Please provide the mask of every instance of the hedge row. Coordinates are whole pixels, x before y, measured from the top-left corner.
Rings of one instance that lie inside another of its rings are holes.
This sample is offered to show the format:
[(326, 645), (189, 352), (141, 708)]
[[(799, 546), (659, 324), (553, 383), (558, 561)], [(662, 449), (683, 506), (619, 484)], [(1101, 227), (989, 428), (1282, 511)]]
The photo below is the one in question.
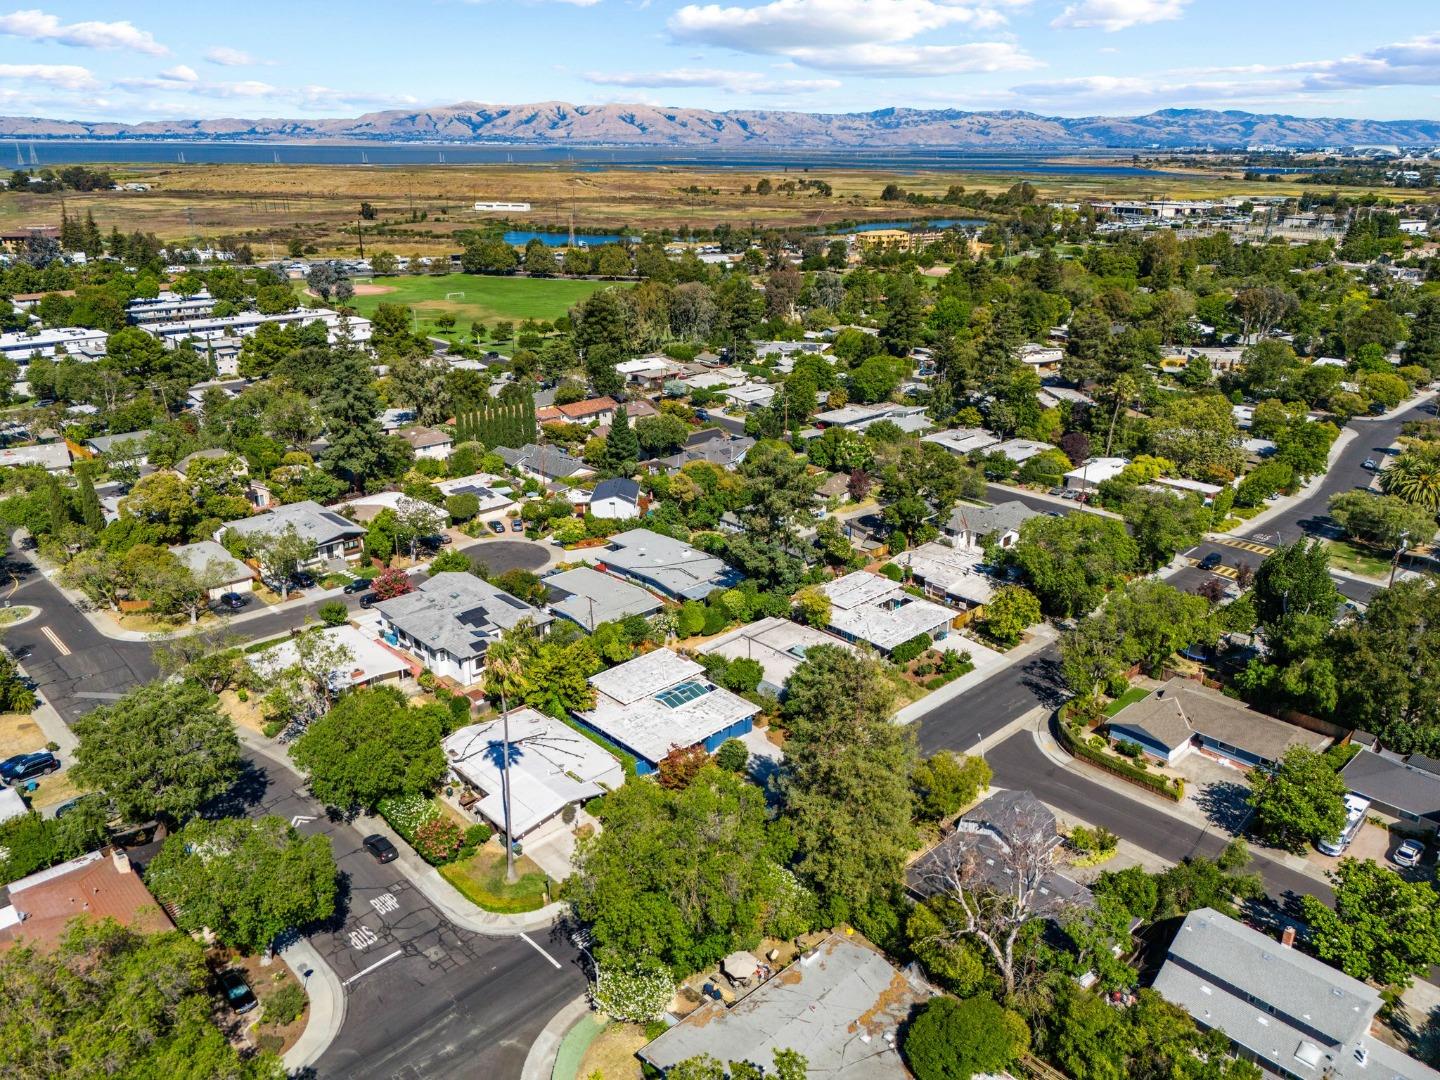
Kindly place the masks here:
[(1167, 777), (1149, 772), (1113, 755), (1104, 753), (1090, 746), (1082, 739), (1077, 739), (1071, 731), (1066, 721), (1066, 714), (1062, 710), (1057, 726), (1062, 746), (1071, 754), (1121, 778), (1146, 788), (1172, 801), (1179, 802), (1183, 795), (1183, 782), (1178, 780), (1173, 782)]

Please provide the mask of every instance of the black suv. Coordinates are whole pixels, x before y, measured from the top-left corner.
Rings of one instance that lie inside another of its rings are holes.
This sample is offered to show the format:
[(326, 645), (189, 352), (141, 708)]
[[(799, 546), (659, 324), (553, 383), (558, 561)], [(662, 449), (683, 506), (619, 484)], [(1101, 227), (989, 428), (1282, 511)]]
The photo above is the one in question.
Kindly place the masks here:
[(380, 863), (387, 863), (395, 860), (398, 856), (398, 852), (394, 845), (388, 838), (381, 834), (372, 834), (364, 838), (362, 844), (366, 851)]
[(61, 766), (59, 759), (50, 751), (41, 751), (32, 753), (17, 755), (0, 762), (0, 777), (12, 784), (23, 782), (58, 770)]

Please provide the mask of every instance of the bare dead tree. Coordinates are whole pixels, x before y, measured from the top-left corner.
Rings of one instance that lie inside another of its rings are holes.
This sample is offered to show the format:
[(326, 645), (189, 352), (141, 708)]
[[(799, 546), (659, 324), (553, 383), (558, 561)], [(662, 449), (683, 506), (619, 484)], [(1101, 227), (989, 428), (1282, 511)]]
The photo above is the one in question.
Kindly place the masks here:
[(1044, 819), (1021, 815), (1015, 828), (1007, 828), (1005, 836), (989, 830), (957, 833), (924, 859), (925, 865), (919, 883), (922, 893), (947, 901), (935, 907), (945, 929), (933, 939), (940, 944), (955, 944), (962, 937), (973, 937), (985, 947), (999, 968), (1008, 998), (1015, 993), (1017, 982), (1016, 944), (1024, 927), (1035, 919), (1061, 919), (1081, 904), (1046, 880), (1054, 873), (1059, 839), (1047, 811)]

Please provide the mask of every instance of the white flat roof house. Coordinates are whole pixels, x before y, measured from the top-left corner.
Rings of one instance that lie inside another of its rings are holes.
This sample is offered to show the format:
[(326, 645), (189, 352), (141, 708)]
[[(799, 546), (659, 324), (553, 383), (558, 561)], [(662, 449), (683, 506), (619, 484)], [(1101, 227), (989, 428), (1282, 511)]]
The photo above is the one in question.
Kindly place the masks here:
[(1064, 350), (1055, 346), (1036, 343), (1028, 343), (1021, 346), (1016, 353), (1016, 360), (1038, 372), (1051, 373), (1058, 370), (1064, 357)]
[(190, 296), (182, 296), (172, 291), (161, 291), (155, 298), (138, 298), (130, 300), (126, 305), (126, 317), (130, 323), (142, 326), (162, 322), (204, 318), (211, 316), (215, 306), (215, 299), (204, 289)]
[(589, 678), (597, 696), (593, 708), (575, 714), (579, 721), (637, 757), (637, 775), (648, 775), (673, 748), (700, 745), (712, 753), (727, 739), (750, 732), (758, 706), (710, 682), (700, 664), (662, 647)]
[(661, 610), (664, 605), (660, 599), (647, 590), (609, 574), (602, 573), (589, 567), (578, 567), (548, 576), (542, 582), (559, 597), (549, 604), (551, 610), (590, 631), (602, 623), (623, 619), (633, 615), (648, 616)]
[(381, 636), (388, 644), (412, 652), (431, 672), (465, 686), (478, 682), (483, 675), (484, 657), (489, 645), (522, 620), (530, 619), (537, 633), (545, 633), (554, 617), (467, 572), (443, 572), (419, 583), (417, 590), (376, 604), (373, 609), (381, 615)]
[(729, 588), (743, 579), (740, 572), (722, 561), (671, 537), (645, 529), (632, 529), (612, 536), (607, 547), (587, 550), (586, 556), (593, 559), (598, 567), (637, 581), (646, 587), (677, 599), (703, 599), (716, 589)]
[(821, 587), (832, 603), (830, 628), (846, 640), (868, 643), (884, 653), (922, 634), (928, 634), (937, 639), (946, 637), (956, 612), (933, 602), (918, 598), (906, 592), (899, 583), (881, 575), (861, 570), (826, 583)]
[(954, 428), (922, 436), (921, 441), (940, 445), (956, 455), (967, 455), (973, 451), (990, 449), (1001, 441), (995, 435), (981, 428)]
[(1030, 458), (1046, 451), (1056, 449), (1052, 444), (1034, 440), (1015, 438), (987, 448), (987, 453), (1001, 453), (1008, 459), (1018, 464), (1022, 463)]
[(768, 406), (773, 400), (776, 394), (776, 387), (767, 383), (752, 382), (718, 391), (722, 395), (735, 405), (748, 409), (756, 409)]
[(4, 448), (0, 450), (0, 466), (13, 466), (38, 465), (50, 472), (65, 472), (71, 468), (72, 456), (65, 442), (56, 442)]
[(1072, 490), (1093, 491), (1103, 482), (1117, 477), (1129, 464), (1128, 459), (1116, 457), (1093, 457), (1078, 467), (1065, 474), (1065, 487)]
[(790, 676), (803, 661), (808, 650), (820, 645), (831, 645), (854, 652), (851, 644), (831, 634), (780, 617), (769, 617), (740, 627), (711, 640), (700, 649), (703, 653), (720, 655), (730, 659), (749, 659), (760, 663), (765, 673), (759, 688), (778, 695), (782, 692)]
[[(333, 692), (398, 680), (411, 668), (406, 661), (352, 625), (345, 624), (313, 632), (323, 635), (331, 646), (342, 646), (349, 651), (350, 660), (328, 674), (328, 682)], [(264, 679), (270, 679), (298, 663), (300, 658), (294, 639), (290, 637), (271, 647), (245, 656), (248, 665)]]
[[(508, 715), (511, 750), (508, 771), (513, 838), (520, 839), (561, 814), (567, 805), (580, 803), (620, 787), (625, 782), (622, 764), (610, 753), (564, 723), (527, 706), (511, 710)], [(505, 820), (501, 764), (504, 759), (504, 718), (497, 718), (486, 722), (465, 726), (448, 735), (441, 743), (451, 770), (467, 785), (482, 795), (470, 808), (502, 832)]]
[(511, 483), (488, 473), (476, 473), (468, 476), (436, 481), (435, 486), (443, 495), (474, 494), (479, 502), (479, 515), (485, 516), (505, 509), (513, 504)]
[(245, 312), (229, 316), (160, 322), (145, 326), (145, 330), (173, 348), (189, 337), (204, 342), (229, 337), (249, 337), (264, 324), (287, 325), (321, 323), (327, 327), (329, 344), (336, 344), (345, 332), (355, 344), (363, 344), (371, 340), (370, 320), (356, 316), (347, 316), (330, 309), (316, 308), (271, 314)]
[(932, 426), (924, 406), (902, 405), (890, 402), (883, 402), (871, 405), (853, 404), (815, 414), (812, 421), (820, 427), (837, 427), (862, 431), (874, 424), (883, 421), (890, 421), (910, 433), (925, 430)]
[(82, 360), (94, 360), (107, 352), (108, 334), (102, 330), (76, 327), (44, 328), (33, 334), (23, 330), (0, 334), (0, 356), (10, 359), (23, 367), (33, 358), (48, 358), (63, 352)]
[(969, 608), (979, 607), (989, 602), (998, 584), (991, 576), (982, 570), (983, 552), (972, 548), (960, 548), (947, 543), (932, 541), (900, 553), (892, 561), (909, 569), (917, 584), (933, 597)]
[(360, 559), (365, 528), (311, 500), (277, 506), (270, 511), (222, 524), (212, 538), (221, 543), (226, 531), (233, 531), (243, 537), (278, 534), (292, 525), (300, 536), (313, 540), (316, 545), (316, 555), (306, 563), (306, 567), (317, 567), (333, 560), (354, 561)]

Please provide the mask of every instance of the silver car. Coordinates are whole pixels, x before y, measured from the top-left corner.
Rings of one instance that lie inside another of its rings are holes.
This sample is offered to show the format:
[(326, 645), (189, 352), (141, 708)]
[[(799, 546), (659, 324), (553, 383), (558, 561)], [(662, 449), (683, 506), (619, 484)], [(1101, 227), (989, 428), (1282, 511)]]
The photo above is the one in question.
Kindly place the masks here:
[(1395, 863), (1401, 867), (1412, 868), (1419, 864), (1424, 855), (1425, 847), (1420, 841), (1413, 839), (1406, 839), (1394, 852), (1392, 858)]

